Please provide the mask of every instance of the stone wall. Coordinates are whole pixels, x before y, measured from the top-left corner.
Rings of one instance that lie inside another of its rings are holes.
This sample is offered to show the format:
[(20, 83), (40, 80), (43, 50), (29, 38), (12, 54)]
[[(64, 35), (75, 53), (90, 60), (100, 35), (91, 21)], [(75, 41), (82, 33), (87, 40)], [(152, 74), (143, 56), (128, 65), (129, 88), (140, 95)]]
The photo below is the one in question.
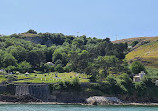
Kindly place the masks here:
[(27, 95), (35, 97), (38, 99), (42, 100), (43, 101), (48, 101), (50, 97), (49, 91), (50, 93), (49, 86), (46, 84), (22, 84), (20, 85), (16, 85), (15, 97), (16, 96), (22, 96)]
[(6, 91), (6, 87), (8, 86), (0, 85), (0, 94), (7, 92)]
[(84, 96), (86, 95), (81, 92), (73, 91), (52, 91), (51, 96), (52, 94), (52, 99), (49, 101), (53, 101), (65, 103), (84, 103), (86, 98), (89, 96)]
[(5, 94), (14, 95), (15, 93), (15, 85), (13, 84), (1, 84), (0, 87), (0, 94)]

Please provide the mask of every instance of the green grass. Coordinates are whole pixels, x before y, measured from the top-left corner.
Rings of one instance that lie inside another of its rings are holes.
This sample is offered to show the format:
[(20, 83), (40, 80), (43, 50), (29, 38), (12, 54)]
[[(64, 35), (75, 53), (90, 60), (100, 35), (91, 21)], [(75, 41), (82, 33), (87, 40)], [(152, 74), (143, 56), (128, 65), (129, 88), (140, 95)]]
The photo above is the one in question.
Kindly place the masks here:
[[(58, 75), (58, 78), (55, 77), (55, 73), (52, 72), (52, 73), (47, 74), (49, 73), (38, 74), (34, 73), (29, 74), (26, 76), (25, 74), (21, 74), (17, 75), (18, 79), (18, 81), (13, 81), (16, 83), (30, 82), (33, 83), (54, 83), (62, 81), (70, 81), (70, 82), (76, 77), (78, 77), (81, 83), (82, 82), (89, 82), (89, 79), (87, 79), (87, 75), (85, 74), (78, 74), (78, 76), (75, 76), (77, 75), (73, 72), (67, 73), (60, 73), (56, 74)], [(22, 79), (24, 80), (19, 80)], [(71, 79), (70, 77), (71, 75)]]
[(148, 73), (148, 75), (147, 76), (151, 78), (157, 78), (158, 80), (158, 69), (157, 68), (147, 67), (146, 69)]
[(7, 80), (4, 75), (0, 75), (0, 83)]

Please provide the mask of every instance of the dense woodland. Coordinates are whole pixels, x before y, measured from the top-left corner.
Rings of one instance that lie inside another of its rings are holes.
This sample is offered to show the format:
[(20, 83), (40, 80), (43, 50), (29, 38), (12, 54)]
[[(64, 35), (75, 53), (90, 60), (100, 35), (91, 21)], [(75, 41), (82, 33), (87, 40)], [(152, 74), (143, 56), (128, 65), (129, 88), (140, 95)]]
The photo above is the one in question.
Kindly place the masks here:
[[(86, 36), (85, 35), (77, 37), (73, 36), (66, 36), (62, 34), (40, 33), (39, 32), (38, 36), (45, 39), (49, 39), (49, 40), (54, 42), (55, 43), (50, 46), (38, 44), (35, 44), (31, 42), (21, 39), (22, 38), (20, 34), (15, 34), (8, 36), (4, 36), (0, 37), (0, 67), (5, 69), (10, 72), (11, 71), (18, 71), (23, 72), (23, 73), (28, 71), (30, 72), (34, 70), (39, 70), (45, 72), (53, 71), (64, 72), (68, 72), (73, 71), (81, 73), (92, 74), (96, 75), (99, 74), (105, 77), (110, 74), (115, 73), (126, 72), (128, 71), (126, 63), (123, 60), (127, 51), (127, 44), (119, 43), (121, 44), (113, 44), (110, 40), (109, 38), (104, 39), (90, 38), (86, 38)], [(48, 62), (53, 62), (54, 66), (50, 67), (50, 66), (46, 64)], [(29, 31), (25, 33), (37, 33), (35, 32), (29, 32)]]
[[(128, 44), (126, 43), (113, 44), (109, 38), (102, 39), (87, 37), (85, 35), (81, 36), (64, 35), (60, 33), (38, 33), (34, 30), (30, 30), (26, 32), (19, 34), (13, 34), (9, 36), (0, 36), (0, 69), (4, 69), (8, 72), (14, 72), (18, 71), (22, 73), (29, 72), (34, 72), (34, 70), (44, 72), (70, 72), (72, 71), (80, 73), (84, 73), (90, 75), (90, 82), (104, 82), (101, 84), (96, 84), (91, 86), (92, 88), (97, 89), (103, 92), (107, 92), (109, 94), (127, 94), (132, 95), (133, 91), (139, 96), (146, 95), (148, 96), (155, 95), (154, 91), (156, 90), (155, 88), (152, 92), (151, 88), (156, 87), (151, 79), (144, 79), (144, 82), (133, 84), (132, 81), (132, 73), (138, 73), (142, 70), (146, 71), (142, 64), (136, 62), (131, 65), (131, 69), (125, 59), (124, 60), (125, 56), (128, 52)], [(42, 43), (38, 44), (32, 43), (34, 42), (24, 40), (25, 36), (30, 34), (43, 39)], [(50, 45), (45, 44), (46, 39), (50, 41), (54, 44)], [(51, 66), (47, 64), (47, 62), (51, 62), (55, 64)], [(150, 88), (150, 92), (146, 92), (148, 88)]]

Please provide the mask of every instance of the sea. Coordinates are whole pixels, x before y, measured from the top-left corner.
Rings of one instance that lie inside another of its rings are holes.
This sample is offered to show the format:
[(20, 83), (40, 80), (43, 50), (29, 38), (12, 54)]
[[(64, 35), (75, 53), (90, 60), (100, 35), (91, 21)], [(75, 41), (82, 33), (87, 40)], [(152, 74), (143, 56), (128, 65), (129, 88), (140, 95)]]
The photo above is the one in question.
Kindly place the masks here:
[(158, 106), (90, 106), (74, 105), (49, 105), (51, 104), (46, 105), (42, 104), (43, 105), (39, 104), (34, 104), (36, 105), (30, 104), (9, 104), (11, 105), (7, 104), (3, 104), (1, 105), (0, 106), (0, 111), (158, 111)]

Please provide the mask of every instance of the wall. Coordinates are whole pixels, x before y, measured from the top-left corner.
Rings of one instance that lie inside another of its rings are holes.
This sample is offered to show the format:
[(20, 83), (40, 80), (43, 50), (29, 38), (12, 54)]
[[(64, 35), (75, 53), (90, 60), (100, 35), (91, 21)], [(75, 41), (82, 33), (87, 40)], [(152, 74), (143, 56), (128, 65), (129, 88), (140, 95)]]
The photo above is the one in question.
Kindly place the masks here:
[(42, 100), (43, 101), (48, 101), (50, 97), (49, 91), (50, 93), (49, 86), (46, 84), (20, 84), (22, 85), (17, 85), (16, 87), (15, 96), (19, 96), (28, 95), (35, 97), (38, 99)]

